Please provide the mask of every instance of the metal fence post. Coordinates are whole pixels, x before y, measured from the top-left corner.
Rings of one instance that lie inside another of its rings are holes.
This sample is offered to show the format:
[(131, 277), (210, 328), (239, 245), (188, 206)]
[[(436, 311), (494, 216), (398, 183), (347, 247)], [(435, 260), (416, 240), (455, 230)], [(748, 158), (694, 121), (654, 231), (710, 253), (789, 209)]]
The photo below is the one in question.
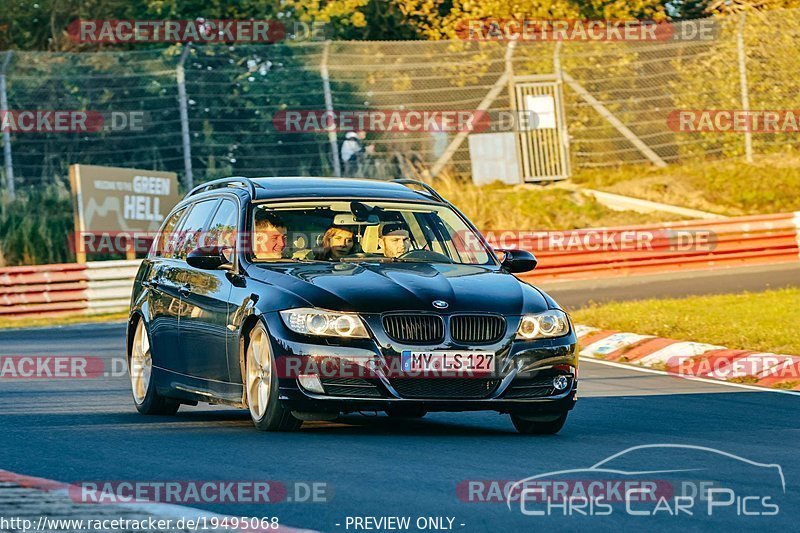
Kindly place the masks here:
[(564, 149), (564, 172), (567, 177), (571, 176), (571, 163), (570, 140), (568, 129), (568, 122), (564, 104), (565, 96), (564, 80), (561, 59), (561, 53), (563, 45), (563, 40), (558, 40), (555, 45), (553, 61), (553, 68), (558, 86), (558, 92), (560, 96), (557, 103), (559, 112), (563, 121), (563, 127), (560, 128), (562, 145)]
[[(14, 178), (11, 147), (10, 134), (7, 128), (3, 128), (4, 164), (8, 194), (12, 200), (15, 196), (15, 191)], [(12, 55), (12, 51), (8, 51), (5, 55), (0, 72), (0, 112), (4, 113), (8, 112), (6, 77), (7, 68), (10, 62)]]
[[(746, 64), (746, 55), (744, 41), (744, 29), (746, 17), (746, 13), (744, 11), (740, 16), (737, 33), (737, 50), (740, 88), (741, 96), (742, 109), (748, 117), (750, 109)], [(752, 122), (748, 121), (744, 134), (745, 148), (745, 157), (747, 163), (753, 163), (752, 136)]]
[(190, 135), (188, 116), (188, 110), (187, 97), (185, 83), (185, 72), (184, 65), (191, 48), (191, 43), (185, 43), (176, 71), (181, 126), (183, 154), (185, 173), (185, 183), (188, 191), (193, 188), (193, 178), (191, 158)]
[[(329, 52), (331, 41), (327, 40), (324, 45), (320, 69), (321, 78), (322, 78), (326, 112), (333, 118), (333, 107), (332, 98), (329, 75), (328, 64)], [(338, 152), (338, 143), (336, 131), (333, 129), (328, 131), (328, 135), (333, 161), (333, 167), (336, 177), (340, 177), (342, 175), (340, 158)]]
[(517, 104), (517, 91), (515, 83), (513, 63), (513, 51), (516, 41), (511, 40), (507, 46), (504, 61), (504, 71), (507, 77), (509, 105), (509, 109), (514, 119), (514, 139), (516, 162), (520, 183), (524, 183), (523, 146), (523, 139), (522, 124), (527, 122), (522, 121), (522, 114), (525, 113), (526, 120), (528, 116), (524, 109), (520, 111)]

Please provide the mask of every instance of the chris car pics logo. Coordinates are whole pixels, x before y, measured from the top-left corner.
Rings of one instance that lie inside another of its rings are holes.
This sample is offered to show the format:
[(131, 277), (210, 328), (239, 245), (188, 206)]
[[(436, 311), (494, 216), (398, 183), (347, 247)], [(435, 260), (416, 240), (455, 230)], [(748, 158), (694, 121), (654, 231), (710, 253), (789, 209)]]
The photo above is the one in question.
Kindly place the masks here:
[[(677, 444), (648, 444), (628, 448), (587, 467), (548, 472), (528, 477), (504, 486), (507, 509), (530, 517), (553, 516), (607, 516), (617, 514), (640, 517), (669, 517), (696, 520), (702, 517), (739, 517), (766, 518), (780, 514), (782, 500), (787, 492), (782, 466), (772, 463), (764, 463), (718, 449), (701, 446)], [(475, 494), (481, 493), (473, 488)]]

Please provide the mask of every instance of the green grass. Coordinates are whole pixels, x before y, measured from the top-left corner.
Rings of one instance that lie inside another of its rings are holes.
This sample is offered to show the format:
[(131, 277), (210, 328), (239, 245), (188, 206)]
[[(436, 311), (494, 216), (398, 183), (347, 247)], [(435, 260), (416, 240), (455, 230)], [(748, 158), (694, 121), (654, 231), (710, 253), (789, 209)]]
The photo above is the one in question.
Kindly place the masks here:
[(565, 230), (592, 227), (642, 224), (655, 222), (681, 220), (679, 216), (666, 213), (643, 214), (631, 211), (614, 211), (596, 201), (581, 194), (567, 190), (530, 185), (522, 186), (510, 186), (498, 183), (478, 187), (466, 179), (446, 175), (430, 182), (437, 190), (463, 212), (480, 230)]
[(634, 197), (733, 216), (742, 215), (788, 212), (800, 210), (800, 157), (787, 155), (783, 156), (757, 157), (752, 165), (740, 160), (708, 161), (682, 165), (672, 165), (662, 169), (657, 169), (651, 166), (630, 166), (611, 169), (586, 169), (578, 171), (572, 181), (578, 185)]
[(14, 319), (4, 318), (0, 318), (0, 329), (39, 327), (46, 327), (85, 323), (107, 322), (124, 320), (128, 318), (128, 312), (119, 312), (117, 313), (108, 313), (93, 315), (87, 315), (79, 314), (56, 317), (38, 318), (18, 318)]
[(601, 328), (646, 334), (682, 340), (709, 343), (731, 348), (800, 355), (800, 293), (800, 287), (760, 292), (704, 296), (675, 299), (617, 302), (599, 305), (595, 304), (571, 313), (574, 322)]
[(69, 240), (73, 232), (73, 221), (72, 204), (69, 192), (62, 187), (52, 186), (21, 191), (15, 200), (9, 199), (7, 195), (0, 196), (0, 266), (9, 265), (22, 265), (69, 262), (74, 261), (74, 254), (69, 247)]

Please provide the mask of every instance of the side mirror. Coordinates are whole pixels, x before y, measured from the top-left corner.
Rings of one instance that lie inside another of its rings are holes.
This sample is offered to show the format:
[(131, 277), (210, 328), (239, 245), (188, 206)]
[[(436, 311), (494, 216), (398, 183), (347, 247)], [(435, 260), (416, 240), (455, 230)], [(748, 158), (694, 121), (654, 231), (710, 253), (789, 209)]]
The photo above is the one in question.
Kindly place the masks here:
[(504, 256), (500, 266), (510, 273), (517, 273), (526, 272), (534, 270), (538, 262), (535, 256), (528, 251), (515, 249), (500, 249), (499, 251), (504, 253)]
[(206, 270), (222, 269), (227, 270), (231, 269), (233, 265), (233, 248), (229, 246), (216, 246), (205, 246), (197, 248), (188, 254), (186, 260), (189, 265), (195, 268)]

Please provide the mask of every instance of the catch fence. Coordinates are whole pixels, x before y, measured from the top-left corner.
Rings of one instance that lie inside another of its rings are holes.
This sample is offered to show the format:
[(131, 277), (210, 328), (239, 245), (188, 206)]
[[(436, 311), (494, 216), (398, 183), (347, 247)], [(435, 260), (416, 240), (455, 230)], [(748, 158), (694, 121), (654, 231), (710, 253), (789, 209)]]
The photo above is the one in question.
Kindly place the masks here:
[[(68, 164), (77, 163), (177, 171), (185, 185), (229, 175), (249, 176), (334, 174), (343, 170), (337, 158), (345, 133), (285, 132), (275, 125), (274, 116), (284, 110), (388, 110), (403, 111), (486, 110), (492, 122), (488, 131), (501, 131), (502, 113), (513, 111), (514, 80), (534, 76), (554, 76), (561, 88), (569, 153), (563, 168), (579, 169), (643, 163), (661, 166), (700, 159), (747, 157), (797, 149), (797, 133), (677, 132), (672, 118), (677, 110), (790, 110), (800, 89), (795, 63), (800, 55), (800, 10), (782, 10), (704, 21), (714, 38), (683, 38), (644, 42), (616, 41), (595, 42), (489, 41), (320, 42), (247, 45), (170, 46), (156, 49), (72, 54), (13, 51), (0, 54), (0, 89), (8, 110), (89, 110), (106, 116), (105, 129), (93, 132), (9, 132), (3, 138), (2, 184), (16, 189), (66, 182)], [(469, 143), (454, 131), (368, 132), (364, 143), (375, 148), (355, 172), (380, 177), (434, 174), (448, 167), (462, 174), (471, 172)], [(676, 23), (675, 34), (686, 36), (699, 21)]]

